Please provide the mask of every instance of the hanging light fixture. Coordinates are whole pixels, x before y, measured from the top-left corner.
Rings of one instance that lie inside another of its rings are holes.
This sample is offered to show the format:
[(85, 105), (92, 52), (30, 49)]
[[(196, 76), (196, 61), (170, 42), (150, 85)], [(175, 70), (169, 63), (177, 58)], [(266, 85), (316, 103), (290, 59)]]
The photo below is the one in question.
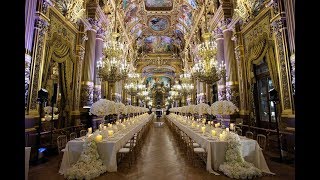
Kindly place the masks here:
[(107, 82), (113, 83), (123, 79), (127, 78), (128, 73), (129, 69), (127, 65), (124, 52), (126, 51), (127, 47), (120, 42), (119, 42), (117, 38), (121, 35), (117, 32), (116, 27), (117, 29), (116, 20), (116, 9), (115, 11), (114, 28), (114, 32), (111, 33), (111, 37), (110, 41), (105, 42), (104, 45), (104, 57), (100, 60), (102, 61), (97, 62), (98, 72), (98, 76), (104, 80), (105, 81), (109, 81)]
[[(218, 81), (223, 77), (224, 77), (226, 72), (225, 69), (225, 65), (223, 62), (219, 65), (216, 58), (217, 50), (217, 45), (215, 41), (211, 41), (211, 33), (207, 32), (202, 35), (203, 41), (202, 43), (198, 45), (197, 50), (198, 48), (198, 55), (202, 58), (193, 66), (192, 70), (192, 74), (194, 77), (202, 82), (205, 82), (209, 84), (212, 84)], [(206, 15), (207, 13), (205, 11), (205, 28), (207, 28), (207, 19)]]

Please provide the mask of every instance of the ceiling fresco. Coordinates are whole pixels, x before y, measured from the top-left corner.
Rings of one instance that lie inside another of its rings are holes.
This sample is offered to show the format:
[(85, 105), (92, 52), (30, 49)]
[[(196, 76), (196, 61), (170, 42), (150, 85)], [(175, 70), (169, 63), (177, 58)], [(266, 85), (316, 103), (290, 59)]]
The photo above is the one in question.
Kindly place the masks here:
[(168, 28), (168, 23), (169, 25), (168, 21), (170, 21), (166, 18), (160, 17), (153, 17), (149, 20), (148, 24), (151, 29), (155, 31), (162, 31)]
[(149, 36), (144, 39), (144, 43), (142, 47), (143, 51), (147, 53), (169, 53), (174, 51), (173, 40), (173, 39), (167, 36)]
[(146, 10), (162, 10), (167, 11), (172, 9), (173, 5), (173, 0), (145, 0), (145, 6)]
[[(149, 60), (154, 59), (153, 55), (169, 55), (168, 59), (176, 60), (181, 59), (180, 54), (185, 47), (186, 35), (189, 35), (195, 21), (196, 16), (200, 12), (200, 8), (204, 0), (120, 0), (120, 5), (121, 9), (119, 11), (123, 18), (123, 25), (133, 45), (133, 47), (137, 49), (137, 59), (144, 62), (146, 66), (150, 65)], [(159, 68), (155, 68), (151, 71), (159, 75)], [(172, 74), (172, 72), (167, 69), (163, 69), (163, 74), (167, 73)]]

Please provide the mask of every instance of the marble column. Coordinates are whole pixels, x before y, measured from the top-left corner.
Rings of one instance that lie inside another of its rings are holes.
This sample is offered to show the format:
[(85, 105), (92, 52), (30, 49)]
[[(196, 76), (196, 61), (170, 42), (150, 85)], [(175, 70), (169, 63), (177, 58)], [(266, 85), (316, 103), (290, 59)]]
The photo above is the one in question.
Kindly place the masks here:
[[(219, 64), (225, 63), (224, 56), (224, 44), (223, 33), (221, 28), (218, 27), (214, 30), (216, 42), (217, 44), (217, 60)], [(226, 100), (226, 85), (225, 87), (226, 81), (226, 76), (223, 76), (217, 83), (218, 95), (218, 99), (219, 101), (224, 100)]]
[(34, 32), (35, 14), (36, 10), (36, 6), (37, 0), (28, 0), (30, 1), (26, 1), (25, 6), (25, 107), (27, 107), (28, 101), (29, 88), (30, 80), (30, 69), (32, 58), (31, 59), (32, 45)]
[(87, 39), (85, 47), (85, 54), (83, 68), (82, 72), (81, 93), (81, 107), (86, 106), (91, 106), (93, 102), (94, 79), (95, 63), (95, 51), (96, 39), (97, 25), (97, 21), (91, 18), (87, 18), (91, 26), (92, 27), (87, 30)]
[(223, 29), (224, 43), (224, 56), (226, 68), (226, 97), (228, 101), (232, 101), (238, 108), (239, 106), (239, 88), (237, 70), (237, 66), (234, 51), (234, 43), (231, 38), (233, 34), (232, 30), (227, 28), (227, 25), (230, 20), (226, 19), (228, 20), (223, 21), (224, 25), (222, 28)]
[(287, 28), (288, 40), (290, 55), (291, 72), (293, 89), (293, 95), (295, 92), (295, 0), (285, 0), (284, 3), (284, 7), (285, 11)]
[(98, 76), (97, 62), (101, 61), (102, 56), (103, 58), (103, 54), (104, 40), (104, 33), (105, 31), (101, 28), (100, 27), (97, 31), (96, 37), (95, 54), (95, 61), (94, 70), (95, 68), (94, 77), (94, 85), (93, 102), (94, 102), (98, 101), (101, 97), (101, 80)]

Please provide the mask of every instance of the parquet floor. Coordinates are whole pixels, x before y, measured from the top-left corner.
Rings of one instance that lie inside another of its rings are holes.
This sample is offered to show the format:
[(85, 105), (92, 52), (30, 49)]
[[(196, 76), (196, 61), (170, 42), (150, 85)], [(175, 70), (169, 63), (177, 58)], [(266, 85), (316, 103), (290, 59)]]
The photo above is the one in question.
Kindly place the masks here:
[[(199, 180), (214, 179), (218, 180), (231, 179), (221, 173), (221, 176), (216, 176), (207, 172), (204, 167), (199, 166), (195, 167), (188, 161), (185, 154), (178, 148), (173, 136), (168, 127), (165, 124), (164, 127), (158, 128), (152, 126), (141, 150), (141, 154), (138, 156), (137, 161), (129, 169), (127, 164), (120, 164), (118, 167), (118, 172), (110, 173), (108, 172), (95, 179), (100, 180), (107, 179), (110, 180), (185, 180)], [(29, 175), (29, 180), (61, 180), (65, 178), (58, 174), (58, 159), (56, 155), (52, 157), (49, 157), (49, 161), (43, 164), (35, 166), (30, 166)], [(276, 162), (270, 161), (266, 155), (266, 159), (270, 170), (277, 174), (274, 176), (265, 176), (256, 179), (267, 180), (295, 180), (295, 169), (294, 165), (282, 164)]]

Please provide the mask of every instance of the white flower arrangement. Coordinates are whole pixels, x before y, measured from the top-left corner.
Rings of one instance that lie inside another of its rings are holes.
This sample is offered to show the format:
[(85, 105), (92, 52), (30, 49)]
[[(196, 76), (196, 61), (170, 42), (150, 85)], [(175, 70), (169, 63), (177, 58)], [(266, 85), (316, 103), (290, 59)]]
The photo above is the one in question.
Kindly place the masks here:
[(196, 105), (190, 105), (186, 108), (188, 108), (187, 112), (193, 114), (195, 114), (195, 109)]
[[(46, 115), (47, 114), (51, 115), (52, 113), (52, 106), (48, 106), (44, 107), (44, 111)], [(54, 106), (53, 111), (55, 115), (58, 111), (58, 108), (56, 107), (55, 108)]]
[(99, 154), (98, 154), (96, 142), (94, 140), (96, 135), (98, 135), (99, 134), (95, 133), (90, 136), (86, 138), (85, 142), (83, 145), (83, 149), (81, 153), (80, 157), (76, 163), (72, 165), (72, 167), (68, 169), (64, 175), (65, 178), (70, 179), (83, 179), (88, 180), (93, 179), (97, 177), (106, 172), (107, 168), (106, 167), (103, 163), (101, 159), (99, 159)]
[(91, 106), (89, 114), (91, 115), (104, 116), (112, 114), (114, 111), (114, 106), (115, 102), (104, 99), (101, 99), (92, 104), (92, 106)]
[(225, 137), (224, 140), (228, 142), (226, 154), (226, 161), (222, 164), (219, 166), (219, 170), (223, 172), (226, 175), (231, 178), (240, 179), (238, 178), (245, 179), (251, 179), (255, 177), (259, 177), (263, 175), (262, 174), (261, 170), (255, 167), (252, 163), (246, 162), (242, 156), (240, 139), (238, 135), (232, 132), (228, 132)]
[(218, 101), (214, 102), (211, 106), (211, 114), (216, 115), (229, 115), (234, 114), (234, 113), (239, 111), (237, 107), (230, 101), (222, 100), (224, 101)]
[(195, 107), (194, 111), (200, 115), (207, 114), (208, 112), (208, 110), (207, 109), (211, 107), (209, 105), (204, 103), (199, 103), (201, 104), (197, 104)]

